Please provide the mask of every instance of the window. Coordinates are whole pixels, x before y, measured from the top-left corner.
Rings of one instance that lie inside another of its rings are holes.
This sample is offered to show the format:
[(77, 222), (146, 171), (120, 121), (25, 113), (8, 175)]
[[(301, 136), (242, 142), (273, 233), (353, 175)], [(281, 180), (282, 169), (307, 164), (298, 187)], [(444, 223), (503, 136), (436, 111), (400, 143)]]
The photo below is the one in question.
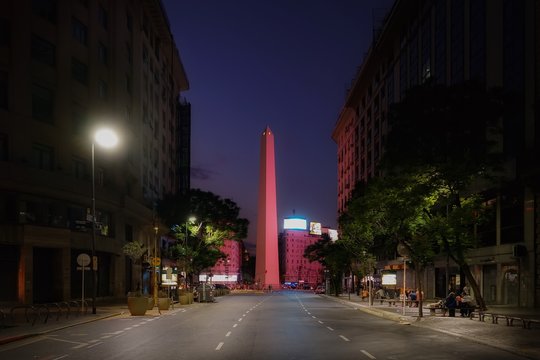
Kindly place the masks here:
[(53, 148), (49, 146), (44, 145), (35, 143), (32, 147), (32, 165), (39, 169), (45, 170), (52, 171), (54, 167), (54, 157)]
[(133, 18), (131, 14), (130, 13), (126, 13), (126, 25), (129, 32), (132, 32), (133, 28)]
[(108, 17), (107, 13), (104, 7), (100, 4), (98, 10), (98, 20), (101, 25), (104, 29), (107, 29)]
[(108, 61), (108, 53), (107, 48), (104, 44), (100, 43), (98, 45), (98, 56), (99, 60), (102, 64), (107, 65)]
[(36, 120), (53, 124), (54, 110), (54, 94), (52, 90), (41, 86), (36, 84), (32, 85), (32, 117)]
[(483, 82), (485, 79), (486, 45), (486, 7), (485, 0), (470, 0), (470, 42), (469, 46), (470, 50), (470, 75), (471, 79), (478, 79)]
[(10, 28), (10, 24), (7, 18), (0, 18), (0, 47), (8, 47), (10, 44), (11, 33)]
[(436, 82), (439, 84), (446, 84), (446, 44), (446, 4), (446, 0), (436, 0), (435, 9), (435, 27), (434, 31), (435, 43), (434, 59), (435, 75)]
[(8, 94), (9, 84), (8, 73), (4, 71), (0, 71), (0, 108), (3, 109), (8, 109)]
[(74, 103), (72, 106), (72, 119), (73, 133), (78, 134), (82, 134), (86, 126), (87, 120), (87, 112), (85, 108), (78, 104)]
[(32, 7), (33, 13), (44, 18), (53, 23), (56, 23), (56, 0), (32, 0)]
[(100, 99), (107, 100), (108, 94), (107, 84), (105, 81), (101, 80), (99, 80), (98, 83), (98, 95)]
[(77, 19), (73, 17), (72, 20), (72, 32), (73, 38), (83, 45), (87, 46), (87, 40), (88, 36), (87, 27)]
[(72, 77), (81, 83), (85, 85), (87, 85), (88, 81), (88, 72), (87, 65), (81, 62), (75, 58), (72, 58)]
[(132, 48), (130, 43), (126, 43), (126, 45), (127, 59), (129, 64), (132, 65), (133, 59), (132, 52)]
[(86, 175), (86, 168), (87, 168), (85, 160), (77, 157), (74, 157), (72, 161), (72, 168), (73, 176), (78, 179), (84, 179)]
[(8, 143), (8, 138), (7, 134), (0, 133), (0, 161), (6, 161), (9, 159), (9, 155), (8, 150), (9, 150)]
[(48, 41), (43, 39), (36, 35), (32, 35), (31, 48), (31, 55), (33, 59), (48, 65), (55, 66), (55, 45)]
[(130, 94), (132, 94), (132, 79), (130, 75), (128, 74), (126, 74), (126, 91)]
[(451, 35), (450, 39), (451, 53), (451, 83), (454, 84), (464, 82), (464, 0), (453, 0), (451, 3)]

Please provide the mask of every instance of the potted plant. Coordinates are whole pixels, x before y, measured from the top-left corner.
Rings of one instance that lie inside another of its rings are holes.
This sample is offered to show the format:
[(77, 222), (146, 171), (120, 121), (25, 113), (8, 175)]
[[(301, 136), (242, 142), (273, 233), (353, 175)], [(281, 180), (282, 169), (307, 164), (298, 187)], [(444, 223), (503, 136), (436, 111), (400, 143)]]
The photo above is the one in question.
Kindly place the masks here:
[(158, 309), (161, 310), (167, 310), (169, 309), (171, 304), (171, 300), (167, 295), (167, 293), (161, 290), (160, 290), (158, 294)]
[[(144, 315), (148, 309), (149, 303), (149, 298), (143, 295), (140, 290), (128, 292), (128, 297), (127, 301), (129, 310), (132, 315), (137, 316)], [(136, 240), (127, 243), (123, 246), (123, 250), (124, 254), (130, 258), (134, 263), (138, 262), (146, 251), (146, 249), (141, 241)]]
[(142, 295), (141, 291), (128, 292), (127, 302), (129, 311), (132, 316), (140, 316), (145, 315), (148, 308), (148, 297)]

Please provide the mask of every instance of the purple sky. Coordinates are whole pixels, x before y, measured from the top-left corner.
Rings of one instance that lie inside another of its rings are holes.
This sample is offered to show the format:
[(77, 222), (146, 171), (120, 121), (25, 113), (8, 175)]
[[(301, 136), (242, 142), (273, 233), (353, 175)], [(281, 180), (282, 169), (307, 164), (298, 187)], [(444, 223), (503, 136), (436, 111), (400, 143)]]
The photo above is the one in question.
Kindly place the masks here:
[(337, 227), (337, 153), (331, 134), (344, 101), (346, 92), (371, 43), (373, 18), (380, 19), (394, 0), (163, 0), (175, 40), (190, 83), (190, 89), (182, 95), (192, 104), (192, 186), (235, 201), (241, 209), (241, 216), (250, 219), (249, 235), (245, 245), (255, 244), (260, 136), (267, 125), (273, 130), (275, 137), (278, 220), (278, 230), (282, 231), (282, 219), (292, 215), (294, 210), (297, 215), (333, 228)]

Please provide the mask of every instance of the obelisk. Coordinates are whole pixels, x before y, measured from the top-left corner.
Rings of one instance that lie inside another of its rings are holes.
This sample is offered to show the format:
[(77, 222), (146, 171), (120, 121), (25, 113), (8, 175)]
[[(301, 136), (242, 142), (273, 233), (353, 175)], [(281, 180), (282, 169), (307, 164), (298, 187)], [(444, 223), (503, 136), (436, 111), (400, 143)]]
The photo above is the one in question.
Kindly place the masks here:
[(259, 288), (270, 289), (278, 289), (280, 285), (279, 276), (278, 245), (277, 211), (274, 141), (274, 136), (268, 125), (262, 134), (260, 152), (260, 169), (257, 224), (256, 251), (256, 265), (255, 282)]

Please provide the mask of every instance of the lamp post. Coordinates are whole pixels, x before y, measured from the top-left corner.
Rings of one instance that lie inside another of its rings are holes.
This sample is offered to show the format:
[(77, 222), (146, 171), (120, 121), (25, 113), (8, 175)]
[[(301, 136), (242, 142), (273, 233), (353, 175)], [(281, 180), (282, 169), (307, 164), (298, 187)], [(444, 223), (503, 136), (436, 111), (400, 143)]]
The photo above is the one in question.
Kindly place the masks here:
[(158, 227), (155, 223), (154, 226), (154, 232), (155, 230), (154, 239), (154, 256), (152, 260), (153, 278), (154, 285), (153, 289), (154, 305), (158, 307), (158, 280), (157, 273), (158, 273), (157, 269), (161, 262), (158, 257), (158, 252), (157, 248), (158, 244), (157, 237), (158, 239)]
[(91, 151), (92, 185), (92, 246), (91, 250), (92, 256), (92, 270), (93, 274), (92, 279), (92, 313), (96, 315), (96, 305), (97, 283), (97, 267), (96, 244), (96, 216), (95, 193), (95, 143), (105, 148), (113, 148), (118, 142), (118, 138), (115, 132), (110, 129), (104, 128), (96, 131), (92, 142)]

